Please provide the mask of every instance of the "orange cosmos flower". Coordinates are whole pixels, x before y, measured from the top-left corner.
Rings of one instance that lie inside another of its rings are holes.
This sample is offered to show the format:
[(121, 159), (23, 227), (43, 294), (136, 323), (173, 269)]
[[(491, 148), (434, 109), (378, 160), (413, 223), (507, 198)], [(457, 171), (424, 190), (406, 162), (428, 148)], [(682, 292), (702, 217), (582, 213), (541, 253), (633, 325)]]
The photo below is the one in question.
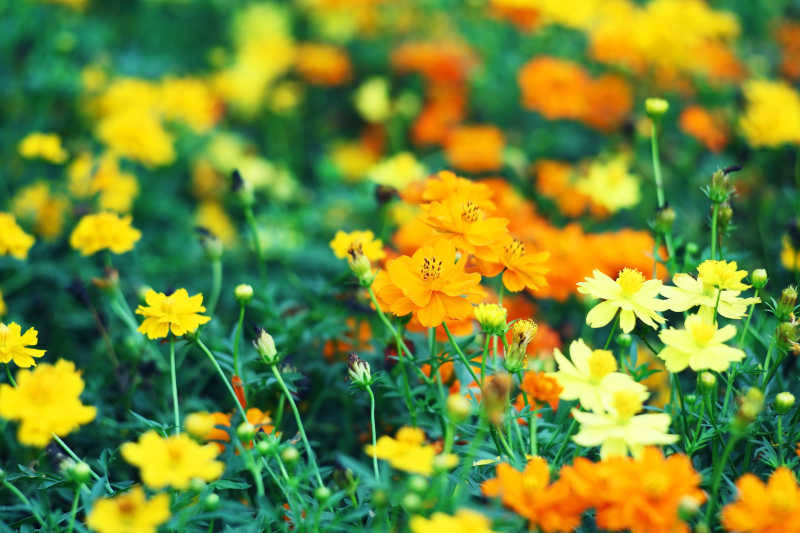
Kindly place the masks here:
[(490, 125), (476, 125), (474, 126), (460, 126), (451, 130), (445, 142), (445, 154), (451, 165), (461, 170), (473, 173), (498, 170), (502, 167), (502, 153), (505, 143), (502, 131), (497, 127)]
[(494, 193), (490, 187), (483, 183), (477, 182), (461, 177), (450, 171), (440, 171), (434, 176), (426, 180), (420, 185), (421, 190), (414, 190), (410, 187), (401, 193), (403, 198), (406, 202), (419, 203), (442, 202), (454, 197), (468, 199), (487, 212), (493, 212), (495, 206), (492, 200)]
[(422, 206), (422, 220), (438, 232), (441, 239), (450, 241), (458, 249), (465, 253), (494, 256), (487, 247), (499, 243), (508, 242), (510, 236), (507, 230), (508, 220), (504, 218), (494, 217), (487, 217), (485, 212), (475, 201), (455, 196), (442, 202), (434, 202)]
[(403, 256), (387, 262), (386, 270), (379, 272), (372, 286), (379, 302), (394, 315), (403, 316), (413, 313), (415, 318), (425, 327), (434, 327), (439, 325), (446, 319), (465, 319), (472, 315), (472, 304), (481, 301), (485, 296), (485, 292), (480, 286), (480, 275), (476, 273), (466, 273), (465, 269), (467, 258), (464, 254), (456, 263), (456, 249), (450, 241), (441, 240), (430, 246), (425, 246), (416, 251), (412, 257)]
[(791, 21), (784, 21), (778, 27), (776, 31), (776, 40), (781, 46), (781, 54), (782, 58), (780, 68), (782, 75), (792, 80), (796, 80), (800, 79), (800, 23)]
[(336, 46), (318, 43), (306, 43), (298, 47), (295, 67), (299, 74), (310, 83), (320, 85), (339, 85), (349, 80), (352, 75), (352, 69), (349, 57), (344, 50)]
[(569, 217), (578, 217), (592, 204), (590, 197), (576, 188), (575, 183), (575, 173), (573, 167), (569, 163), (550, 160), (541, 160), (533, 167), (536, 175), (536, 187), (538, 192), (554, 201), (562, 213)]
[(547, 281), (544, 276), (549, 270), (545, 264), (549, 256), (548, 252), (532, 253), (527, 245), (516, 238), (510, 241), (492, 246), (492, 262), (478, 261), (482, 273), (488, 277), (492, 277), (503, 271), (502, 281), (507, 290), (517, 292), (527, 289), (534, 290), (547, 286)]
[(728, 130), (724, 122), (704, 108), (695, 104), (684, 109), (679, 118), (680, 127), (689, 135), (695, 138), (702, 143), (710, 150), (714, 152), (719, 152), (724, 148), (728, 140)]
[(587, 99), (587, 90), (590, 82), (590, 78), (584, 69), (577, 63), (546, 56), (533, 58), (523, 66), (518, 74), (518, 81), (522, 94), (522, 105), (527, 109), (537, 111), (549, 120), (565, 118), (578, 119), (586, 114), (588, 104)]
[(418, 72), (430, 82), (439, 83), (460, 83), (464, 81), (469, 71), (476, 63), (474, 53), (464, 44), (456, 42), (410, 42), (401, 45), (394, 50), (391, 55), (391, 62), (394, 69), (400, 73), (411, 72)]
[(549, 467), (545, 460), (538, 456), (531, 459), (522, 473), (505, 463), (496, 466), (496, 478), (486, 480), (480, 487), (486, 497), (500, 497), (505, 505), (529, 520), (531, 529), (538, 527), (546, 533), (573, 530), (581, 523), (581, 515), (585, 509), (583, 503), (576, 497), (569, 485), (560, 481), (550, 484), (550, 477)]
[(587, 125), (604, 132), (611, 132), (620, 126), (632, 109), (633, 98), (630, 86), (620, 75), (606, 74), (591, 81), (588, 86), (587, 101), (587, 107), (582, 119)]
[(724, 508), (721, 517), (723, 526), (726, 530), (747, 533), (779, 533), (800, 531), (800, 491), (795, 477), (791, 470), (785, 467), (781, 467), (775, 470), (766, 484), (752, 474), (744, 474), (736, 483), (738, 499)]

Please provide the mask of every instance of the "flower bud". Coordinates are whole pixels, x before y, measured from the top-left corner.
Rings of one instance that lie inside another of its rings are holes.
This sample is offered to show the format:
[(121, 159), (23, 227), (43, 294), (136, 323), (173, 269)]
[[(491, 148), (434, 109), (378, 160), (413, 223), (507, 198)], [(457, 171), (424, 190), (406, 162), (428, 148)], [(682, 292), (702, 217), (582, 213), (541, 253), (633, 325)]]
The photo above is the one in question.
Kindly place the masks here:
[(206, 228), (199, 226), (195, 228), (199, 237), (200, 243), (207, 258), (212, 261), (216, 261), (220, 260), (223, 254), (223, 245), (221, 240), (214, 234)]
[(716, 386), (717, 382), (717, 378), (713, 373), (706, 371), (699, 373), (697, 377), (698, 386), (702, 391), (707, 392), (713, 391)]
[(507, 319), (507, 309), (497, 304), (491, 304), (483, 303), (474, 307), (474, 314), (475, 318), (479, 323), (484, 333), (488, 335), (504, 335), (507, 327), (506, 321)]
[(443, 473), (456, 467), (459, 463), (459, 458), (456, 454), (448, 453), (443, 453), (435, 456), (432, 464), (434, 472), (439, 473)]
[(66, 468), (66, 472), (69, 478), (78, 485), (84, 484), (90, 481), (91, 477), (91, 469), (88, 464), (82, 461), (72, 463)]
[(727, 201), (734, 190), (728, 174), (728, 169), (719, 169), (712, 174), (711, 181), (712, 182), (703, 189), (707, 196), (713, 204), (721, 204)]
[(692, 405), (696, 402), (697, 398), (697, 395), (693, 393), (689, 393), (685, 395), (685, 400), (687, 404)]
[(426, 491), (429, 485), (428, 481), (425, 477), (418, 475), (414, 475), (409, 478), (408, 483), (408, 489), (416, 493), (422, 493)]
[(796, 307), (798, 294), (794, 286), (789, 286), (783, 290), (775, 310), (775, 316), (780, 320), (788, 320)]
[(507, 374), (497, 374), (487, 378), (483, 386), (483, 405), (486, 411), (486, 415), (491, 423), (498, 427), (502, 425), (504, 416), (507, 410), (509, 399), (509, 395), (512, 383), (511, 377)]
[(292, 446), (287, 446), (281, 453), (281, 457), (284, 462), (288, 464), (294, 464), (299, 458), (299, 452), (296, 447)]
[(778, 347), (782, 350), (786, 350), (792, 347), (793, 344), (797, 342), (799, 334), (796, 322), (793, 321), (789, 322), (783, 322), (778, 325), (775, 334)]
[(256, 453), (260, 456), (269, 456), (273, 454), (275, 449), (273, 445), (269, 442), (265, 440), (260, 440), (262, 441), (257, 442), (255, 446)]
[(632, 343), (632, 338), (630, 334), (626, 333), (621, 333), (617, 335), (615, 340), (616, 344), (622, 348), (629, 348)]
[(220, 500), (219, 496), (215, 493), (210, 493), (204, 498), (203, 502), (203, 506), (206, 511), (212, 511), (216, 510), (219, 506)]
[(700, 511), (700, 502), (695, 498), (691, 496), (685, 496), (679, 501), (678, 510), (678, 516), (684, 521), (689, 521)]
[(200, 493), (206, 488), (207, 484), (203, 479), (199, 478), (191, 478), (189, 485), (189, 490), (194, 493)]
[(376, 507), (380, 508), (386, 506), (389, 502), (389, 497), (386, 491), (382, 489), (376, 489), (372, 494), (372, 502)]
[(699, 246), (697, 243), (693, 242), (688, 242), (686, 245), (686, 253), (689, 255), (694, 255), (698, 253), (699, 251)]
[(243, 205), (248, 206), (252, 206), (255, 200), (255, 197), (251, 185), (243, 179), (238, 169), (234, 169), (232, 173), (231, 186), (232, 190), (239, 198)]
[(768, 275), (766, 269), (760, 268), (752, 271), (750, 278), (752, 284), (754, 288), (759, 289), (765, 287), (768, 281)]
[(652, 97), (645, 100), (645, 108), (646, 112), (650, 117), (654, 119), (659, 118), (667, 112), (669, 108), (669, 104), (667, 100), (660, 98)]
[(252, 299), (254, 291), (252, 286), (248, 284), (238, 284), (234, 290), (234, 294), (236, 301), (242, 305), (248, 304)]
[(371, 369), (369, 363), (363, 360), (354, 353), (351, 353), (348, 359), (348, 374), (353, 383), (362, 387), (366, 387), (372, 384)]
[(763, 407), (764, 401), (764, 394), (757, 388), (753, 387), (748, 390), (746, 394), (738, 398), (739, 409), (737, 410), (732, 423), (732, 430), (740, 434), (744, 433), (749, 425), (757, 418)]
[(326, 502), (330, 497), (332, 493), (330, 489), (323, 485), (318, 487), (314, 492), (314, 497), (315, 495), (316, 500), (322, 503)]
[(420, 509), (422, 505), (422, 500), (419, 495), (412, 492), (408, 492), (410, 493), (405, 494), (402, 500), (402, 505), (406, 510), (407, 512), (412, 513)]
[(468, 418), (472, 410), (470, 402), (466, 397), (459, 394), (452, 394), (447, 398), (446, 405), (446, 410), (448, 417), (453, 423), (457, 424), (462, 422)]
[(775, 400), (775, 408), (778, 414), (785, 414), (793, 407), (795, 403), (795, 397), (791, 392), (785, 391), (776, 395)]
[(676, 214), (673, 208), (667, 205), (666, 205), (658, 209), (654, 222), (654, 226), (657, 232), (664, 234), (670, 232), (674, 223), (676, 218)]
[(733, 216), (733, 212), (729, 202), (726, 201), (719, 206), (717, 216), (717, 222), (719, 231), (722, 233), (726, 232), (727, 229), (731, 221)]
[(254, 346), (264, 362), (269, 365), (277, 364), (279, 360), (273, 337), (263, 329), (259, 328), (258, 331), (258, 337), (253, 343)]
[(256, 429), (254, 425), (246, 421), (238, 425), (236, 432), (238, 439), (243, 442), (250, 442), (255, 437)]
[(364, 253), (361, 242), (353, 242), (347, 250), (347, 255), (348, 263), (354, 275), (362, 286), (366, 287), (370, 286), (376, 275), (373, 271), (371, 262)]
[(198, 439), (204, 439), (214, 428), (215, 424), (214, 417), (210, 414), (206, 412), (196, 412), (188, 415), (184, 421), (184, 428), (188, 434)]
[(504, 360), (504, 366), (509, 372), (514, 373), (521, 371), (527, 367), (527, 346), (534, 338), (538, 330), (538, 326), (534, 321), (527, 319), (515, 321), (511, 328), (512, 335), (511, 344)]

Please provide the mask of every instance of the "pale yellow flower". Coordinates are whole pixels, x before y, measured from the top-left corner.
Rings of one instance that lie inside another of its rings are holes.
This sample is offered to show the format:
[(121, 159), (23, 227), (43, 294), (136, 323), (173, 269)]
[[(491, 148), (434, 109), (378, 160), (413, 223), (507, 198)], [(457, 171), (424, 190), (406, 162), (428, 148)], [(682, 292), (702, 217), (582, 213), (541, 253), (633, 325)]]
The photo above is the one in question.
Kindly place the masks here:
[(684, 273), (679, 273), (674, 276), (673, 280), (674, 286), (663, 286), (660, 293), (665, 297), (666, 306), (671, 310), (677, 312), (683, 312), (698, 306), (704, 309), (712, 309), (717, 308), (717, 312), (722, 316), (732, 319), (741, 319), (747, 314), (748, 305), (762, 301), (757, 297), (739, 298), (740, 290), (720, 290), (700, 279)]
[(655, 279), (646, 281), (644, 277), (638, 270), (626, 268), (619, 273), (616, 281), (598, 270), (593, 271), (593, 278), (588, 277), (582, 282), (578, 282), (578, 292), (604, 300), (591, 309), (586, 317), (586, 323), (593, 328), (603, 327), (612, 321), (619, 310), (620, 329), (627, 334), (634, 329), (637, 318), (652, 328), (657, 329), (657, 323), (662, 323), (666, 320), (657, 313), (666, 309), (664, 301), (657, 298), (662, 288), (662, 281)]
[(670, 328), (662, 331), (659, 336), (665, 347), (658, 353), (659, 357), (665, 361), (666, 367), (670, 372), (679, 372), (689, 366), (695, 371), (706, 370), (712, 370), (720, 372), (726, 371), (731, 362), (740, 361), (745, 357), (745, 353), (740, 349), (728, 346), (724, 343), (734, 337), (736, 333), (736, 326), (728, 325), (719, 329), (715, 323), (709, 317), (697, 314), (688, 316), (683, 329)]

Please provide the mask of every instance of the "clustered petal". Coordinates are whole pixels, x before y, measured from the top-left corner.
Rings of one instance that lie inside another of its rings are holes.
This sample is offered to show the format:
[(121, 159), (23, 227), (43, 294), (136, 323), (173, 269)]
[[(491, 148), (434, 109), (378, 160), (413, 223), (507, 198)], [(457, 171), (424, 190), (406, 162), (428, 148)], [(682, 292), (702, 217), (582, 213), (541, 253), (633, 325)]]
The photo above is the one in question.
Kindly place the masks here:
[(190, 298), (186, 289), (181, 288), (169, 295), (148, 290), (145, 296), (146, 305), (139, 305), (135, 312), (146, 317), (138, 329), (150, 339), (164, 338), (171, 332), (174, 336), (179, 336), (196, 331), (199, 326), (210, 321), (210, 317), (199, 314), (205, 311), (205, 307), (202, 305), (203, 295), (198, 293)]

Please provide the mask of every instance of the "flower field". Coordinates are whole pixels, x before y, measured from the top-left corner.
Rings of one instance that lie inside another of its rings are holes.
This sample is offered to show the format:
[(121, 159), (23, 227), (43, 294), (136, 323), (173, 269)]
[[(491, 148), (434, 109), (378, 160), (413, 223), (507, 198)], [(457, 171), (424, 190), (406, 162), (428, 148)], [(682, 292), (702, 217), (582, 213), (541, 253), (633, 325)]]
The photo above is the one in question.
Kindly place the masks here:
[(460, 533), (629, 531), (635, 533), (800, 533), (800, 392), (798, 294), (800, 283), (800, 0), (0, 0), (0, 428), (0, 532), (307, 532)]

